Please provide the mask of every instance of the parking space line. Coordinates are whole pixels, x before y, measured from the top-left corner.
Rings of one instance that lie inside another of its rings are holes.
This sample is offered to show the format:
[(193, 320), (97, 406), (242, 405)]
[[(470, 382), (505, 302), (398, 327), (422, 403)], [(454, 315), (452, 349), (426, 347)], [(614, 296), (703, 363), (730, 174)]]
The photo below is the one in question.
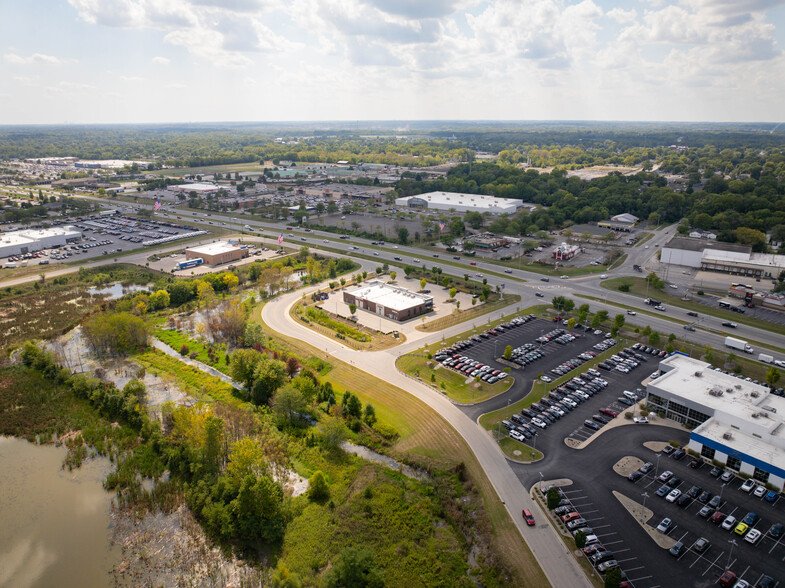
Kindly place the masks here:
[(603, 542), (603, 543), (606, 547), (612, 545), (618, 544), (619, 543), (623, 543), (622, 539), (617, 541), (609, 542)]
[(625, 570), (624, 569), (625, 573), (629, 573), (630, 571), (634, 571), (644, 569), (644, 566), (637, 566), (639, 567), (629, 568)]
[[(622, 563), (631, 561), (635, 561), (638, 559), (635, 557), (630, 557), (632, 558), (620, 559), (617, 558), (617, 562), (621, 564)], [(619, 552), (614, 552), (614, 556), (615, 555)], [(640, 569), (638, 568), (631, 568), (634, 569)]]
[(721, 552), (709, 566), (704, 572), (702, 575), (703, 576), (711, 570), (712, 570), (716, 563), (723, 554), (724, 556), (724, 552)]

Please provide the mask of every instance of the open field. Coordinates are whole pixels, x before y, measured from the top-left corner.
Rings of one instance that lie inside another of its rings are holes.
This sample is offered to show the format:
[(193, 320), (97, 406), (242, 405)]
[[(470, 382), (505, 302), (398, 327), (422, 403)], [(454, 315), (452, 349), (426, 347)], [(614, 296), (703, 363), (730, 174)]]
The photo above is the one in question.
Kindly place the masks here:
[(265, 167), (269, 167), (272, 165), (261, 165), (257, 162), (250, 162), (246, 163), (227, 164), (217, 165), (210, 165), (186, 168), (172, 168), (156, 170), (149, 173), (160, 176), (173, 176), (194, 175), (198, 174), (202, 175), (218, 173), (234, 172), (247, 173), (261, 173)]
[[(408, 454), (416, 461), (439, 467), (453, 467), (460, 463), (464, 464), (476, 490), (482, 498), (493, 534), (493, 549), (513, 572), (516, 583), (522, 585), (547, 585), (547, 580), (528, 547), (523, 540), (476, 458), (464, 441), (440, 416), (420, 401), (394, 386), (371, 376), (353, 367), (321, 353), (335, 367), (323, 378), (331, 382), (337, 391), (350, 390), (358, 395), (364, 403), (372, 402), (381, 421), (395, 427), (401, 436), (394, 449), (402, 455)], [(261, 320), (261, 304), (252, 312), (252, 319), (259, 323), (268, 334), (275, 336), (277, 341), (302, 357), (307, 357), (321, 354), (317, 350), (301, 341), (272, 332)]]

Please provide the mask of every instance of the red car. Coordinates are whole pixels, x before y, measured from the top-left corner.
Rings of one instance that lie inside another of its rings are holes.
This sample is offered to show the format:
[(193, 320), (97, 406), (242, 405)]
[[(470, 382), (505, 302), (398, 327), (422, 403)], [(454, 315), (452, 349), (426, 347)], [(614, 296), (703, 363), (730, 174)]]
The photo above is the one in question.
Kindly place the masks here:
[(535, 526), (535, 520), (533, 516), (529, 510), (527, 509), (523, 509), (522, 511), (522, 515), (528, 526)]
[(723, 587), (730, 588), (736, 583), (737, 577), (735, 573), (729, 570), (726, 570), (719, 579), (718, 584)]
[(709, 519), (711, 523), (717, 524), (721, 523), (725, 518), (726, 516), (725, 514), (718, 511), (717, 511)]
[(477, 263), (473, 261), (469, 263), (471, 264), (469, 265), (476, 266), (477, 264)]
[(567, 523), (571, 521), (576, 519), (581, 518), (580, 514), (576, 512), (571, 512), (561, 517), (563, 523)]
[(605, 408), (601, 409), (599, 409), (599, 412), (607, 416), (614, 418), (618, 416), (617, 412), (611, 409)]

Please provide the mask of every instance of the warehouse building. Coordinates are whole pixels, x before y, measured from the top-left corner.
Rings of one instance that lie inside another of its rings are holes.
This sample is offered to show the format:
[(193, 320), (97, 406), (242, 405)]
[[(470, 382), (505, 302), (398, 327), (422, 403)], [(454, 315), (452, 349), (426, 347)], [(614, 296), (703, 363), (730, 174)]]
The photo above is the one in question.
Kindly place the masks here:
[(710, 364), (679, 353), (675, 353), (660, 362), (661, 375), (647, 383), (647, 407), (691, 428), (689, 448), (705, 459), (723, 464), (726, 468), (782, 490), (785, 483), (785, 399), (771, 394), (767, 387), (713, 369)]
[(485, 195), (437, 191), (413, 196), (397, 198), (395, 202), (397, 206), (403, 206), (415, 208), (461, 212), (488, 212), (492, 214), (500, 214), (504, 213), (513, 214), (523, 206), (522, 200), (503, 198)]
[(343, 299), (346, 304), (354, 304), (360, 309), (394, 320), (401, 322), (432, 311), (433, 307), (433, 296), (414, 292), (404, 288), (390, 285), (380, 281), (372, 281), (367, 284), (343, 292)]
[(222, 264), (238, 260), (246, 256), (246, 250), (238, 245), (223, 241), (218, 241), (207, 245), (192, 247), (186, 249), (186, 260), (201, 258), (206, 265), (216, 266)]
[(4, 233), (0, 234), (0, 257), (14, 256), (62, 246), (80, 240), (83, 234), (71, 226), (65, 226), (37, 230), (28, 229)]
[(215, 184), (205, 183), (190, 183), (188, 184), (172, 185), (167, 188), (168, 190), (176, 192), (189, 194), (190, 192), (194, 192), (198, 195), (214, 194), (221, 188)]
[(762, 277), (769, 278), (776, 278), (785, 267), (785, 255), (753, 253), (750, 245), (746, 245), (680, 237), (675, 237), (661, 249), (661, 259), (662, 263), (698, 268), (705, 271), (710, 271), (734, 275), (746, 276), (758, 279)]
[(628, 213), (618, 214), (614, 216), (609, 220), (597, 222), (598, 227), (610, 229), (615, 231), (628, 232), (636, 225), (639, 219), (633, 215)]

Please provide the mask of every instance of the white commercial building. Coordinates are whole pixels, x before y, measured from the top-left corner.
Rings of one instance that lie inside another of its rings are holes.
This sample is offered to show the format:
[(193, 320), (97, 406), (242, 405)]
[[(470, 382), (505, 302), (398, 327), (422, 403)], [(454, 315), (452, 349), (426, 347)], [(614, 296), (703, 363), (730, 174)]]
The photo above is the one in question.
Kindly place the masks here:
[(705, 239), (695, 239), (680, 237), (675, 237), (661, 249), (661, 263), (697, 268), (702, 270), (758, 278), (765, 277), (776, 278), (785, 267), (785, 255), (753, 253), (750, 245), (719, 242)]
[(662, 374), (647, 384), (647, 405), (652, 410), (691, 428), (689, 448), (705, 459), (723, 464), (726, 468), (782, 490), (785, 479), (785, 398), (771, 394), (768, 388), (713, 369), (710, 364), (675, 352), (659, 364)]
[(523, 206), (523, 202), (517, 199), (501, 198), (486, 195), (448, 192), (437, 191), (413, 196), (402, 197), (396, 199), (396, 206), (405, 206), (413, 208), (422, 208), (447, 211), (452, 209), (458, 212), (488, 212), (494, 214), (508, 213), (513, 214)]
[(10, 232), (0, 234), (0, 257), (20, 255), (54, 247), (59, 247), (78, 240), (82, 237), (81, 233), (72, 226), (65, 226), (37, 230), (28, 229)]
[(381, 281), (376, 280), (344, 292), (343, 297), (345, 304), (354, 304), (360, 309), (398, 321), (403, 321), (433, 311), (433, 296), (414, 292), (404, 288), (387, 284)]
[(168, 190), (176, 192), (185, 193), (195, 192), (199, 195), (211, 194), (216, 192), (221, 188), (215, 184), (205, 183), (190, 183), (188, 184), (172, 185), (168, 186)]

